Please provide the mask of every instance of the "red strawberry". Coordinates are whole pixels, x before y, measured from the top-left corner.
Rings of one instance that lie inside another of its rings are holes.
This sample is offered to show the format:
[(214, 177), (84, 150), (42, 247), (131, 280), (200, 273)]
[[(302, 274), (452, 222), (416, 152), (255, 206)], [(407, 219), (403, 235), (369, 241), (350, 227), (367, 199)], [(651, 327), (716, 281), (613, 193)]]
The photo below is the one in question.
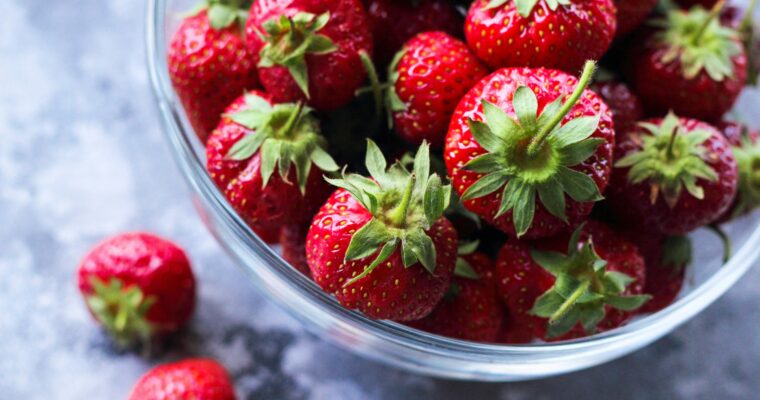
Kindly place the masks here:
[(496, 271), (500, 293), (515, 323), (532, 329), (536, 337), (545, 340), (569, 339), (612, 329), (622, 325), (632, 317), (633, 311), (640, 307), (650, 296), (642, 295), (645, 282), (645, 270), (644, 261), (634, 245), (622, 238), (604, 224), (594, 221), (589, 221), (569, 238), (565, 235), (535, 243), (533, 250), (528, 243), (515, 239), (509, 239), (499, 254)]
[(243, 30), (240, 25), (245, 19), (235, 7), (240, 1), (225, 0), (227, 1), (207, 1), (209, 7), (184, 20), (171, 40), (168, 51), (168, 65), (171, 79), (178, 96), (197, 135), (204, 141), (220, 120), (220, 116), (227, 105), (246, 90), (258, 87), (258, 73), (253, 57), (246, 47), (243, 37)]
[(101, 323), (120, 346), (128, 346), (139, 343), (147, 346), (152, 337), (169, 334), (183, 326), (190, 317), (195, 305), (195, 280), (188, 260), (183, 250), (171, 242), (148, 233), (128, 233), (109, 238), (97, 245), (83, 258), (78, 270), (78, 286), (93, 316)]
[(644, 113), (640, 101), (625, 83), (615, 80), (609, 80), (592, 83), (591, 90), (598, 94), (604, 102), (611, 110), (616, 134), (616, 138), (628, 131), (635, 128), (638, 121), (642, 120)]
[(451, 2), (447, 0), (420, 0), (416, 1), (402, 0), (364, 0), (372, 29), (374, 40), (375, 61), (380, 65), (385, 65), (390, 62), (394, 54), (400, 50), (404, 43), (419, 33), (429, 31), (441, 31), (456, 37), (462, 37), (463, 19)]
[(272, 245), (270, 244), (275, 244), (279, 242), (279, 238), (280, 232), (279, 226), (269, 227), (271, 226), (264, 226), (262, 227), (254, 226), (253, 229), (256, 234), (266, 243)]
[(338, 167), (325, 151), (326, 141), (320, 134), (319, 123), (308, 109), (299, 104), (285, 103), (275, 104), (267, 94), (254, 91), (238, 98), (226, 111), (222, 120), (207, 142), (207, 168), (211, 177), (243, 219), (256, 230), (272, 230), (276, 232), (283, 225), (308, 222), (331, 191), (322, 178), (324, 171), (337, 171)]
[(617, 38), (621, 38), (631, 32), (642, 23), (657, 3), (657, 0), (613, 0), (617, 9), (617, 29), (615, 37)]
[(616, 217), (627, 226), (674, 235), (684, 234), (714, 221), (726, 211), (733, 201), (737, 190), (737, 168), (736, 161), (725, 138), (713, 126), (691, 119), (680, 119), (671, 113), (664, 119), (651, 120), (623, 136), (616, 146), (616, 169), (610, 186), (606, 194)]
[(178, 400), (182, 399), (207, 400), (236, 400), (232, 382), (227, 372), (222, 365), (213, 360), (207, 359), (188, 359), (183, 361), (162, 365), (154, 368), (140, 378), (129, 396), (129, 400)]
[(360, 57), (361, 53), (372, 54), (372, 39), (367, 14), (359, 0), (268, 0), (254, 1), (246, 27), (248, 45), (258, 65), (261, 83), (277, 102), (308, 101), (309, 105), (321, 111), (330, 111), (344, 106), (354, 98), (355, 91), (365, 81), (366, 73)]
[(308, 226), (297, 224), (283, 227), (280, 232), (279, 241), (281, 248), (283, 259), (289, 263), (299, 271), (307, 276), (310, 276), (310, 272), (306, 257), (306, 251), (305, 246), (306, 240), (306, 236), (308, 232)]
[(475, 0), (470, 7), (465, 23), (465, 36), (470, 47), (478, 57), (493, 69), (504, 67), (541, 67), (558, 69), (573, 73), (581, 69), (585, 61), (589, 59), (598, 60), (606, 52), (612, 41), (616, 29), (615, 8), (612, 0), (589, 0), (572, 2), (568, 0)]
[(670, 110), (681, 116), (710, 121), (719, 119), (733, 106), (747, 79), (747, 58), (737, 31), (721, 25), (715, 18), (718, 9), (708, 12), (701, 8), (697, 8), (687, 11), (675, 10), (668, 12), (666, 19), (659, 21), (660, 28), (649, 34), (634, 47), (629, 56), (630, 66), (628, 70), (632, 87), (650, 114), (663, 115)]
[(442, 32), (426, 32), (416, 36), (407, 43), (392, 66), (390, 75), (393, 86), (389, 94), (389, 105), (393, 114), (394, 128), (404, 139), (412, 143), (418, 144), (426, 140), (436, 147), (442, 147), (451, 116), (459, 101), (488, 71), (470, 51), (464, 43)]
[(489, 223), (509, 234), (534, 238), (552, 236), (585, 220), (607, 185), (610, 173), (614, 136), (611, 112), (598, 96), (586, 88), (593, 72), (593, 62), (587, 65), (580, 80), (557, 70), (518, 68), (500, 70), (483, 79), (462, 99), (453, 116), (446, 141), (444, 156), (454, 188), (462, 197), (465, 206)]
[(455, 276), (447, 293), (434, 309), (431, 314), (422, 319), (408, 323), (409, 326), (432, 333), (459, 339), (481, 342), (495, 342), (502, 327), (505, 313), (496, 292), (495, 282), (493, 276), (493, 263), (488, 256), (482, 253), (474, 252), (474, 247), (462, 247), (460, 251), (460, 257), (457, 261)]
[(736, 159), (739, 176), (737, 196), (734, 202), (719, 220), (719, 222), (726, 222), (730, 220), (747, 214), (760, 207), (760, 132), (749, 128), (736, 122), (723, 121), (717, 125), (731, 146)]
[(313, 278), (326, 292), (334, 294), (343, 306), (361, 311), (371, 318), (404, 321), (416, 320), (427, 316), (443, 296), (449, 286), (455, 266), (457, 242), (457, 236), (450, 222), (442, 216), (450, 196), (450, 186), (443, 186), (437, 174), (430, 175), (429, 149), (427, 144), (420, 145), (411, 174), (401, 162), (395, 164), (386, 170), (386, 161), (379, 148), (369, 140), (366, 160), (372, 179), (353, 174), (328, 181), (341, 188), (333, 194), (315, 217), (308, 234), (306, 246), (307, 259)]

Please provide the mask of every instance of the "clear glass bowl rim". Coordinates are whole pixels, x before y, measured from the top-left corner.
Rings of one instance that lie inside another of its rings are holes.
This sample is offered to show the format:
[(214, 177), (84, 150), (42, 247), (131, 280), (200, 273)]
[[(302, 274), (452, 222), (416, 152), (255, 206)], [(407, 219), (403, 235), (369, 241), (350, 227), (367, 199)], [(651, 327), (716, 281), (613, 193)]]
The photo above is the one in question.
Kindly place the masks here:
[(567, 342), (520, 345), (483, 344), (451, 339), (415, 330), (393, 322), (369, 320), (359, 313), (346, 309), (280, 258), (277, 253), (257, 237), (230, 206), (206, 173), (203, 160), (194, 149), (195, 134), (185, 129), (182, 122), (182, 109), (176, 99), (171, 85), (165, 60), (166, 50), (165, 20), (167, 0), (147, 0), (146, 45), (149, 76), (164, 125), (164, 132), (171, 146), (175, 161), (193, 191), (202, 215), (218, 240), (253, 279), (254, 283), (278, 305), (304, 324), (307, 330), (368, 358), (418, 373), (439, 377), (488, 381), (511, 381), (537, 378), (573, 371), (600, 364), (629, 353), (658, 339), (703, 310), (723, 294), (752, 267), (760, 252), (760, 226), (755, 228), (751, 235), (728, 262), (708, 279), (669, 307), (657, 313), (634, 321), (626, 326), (594, 336)]

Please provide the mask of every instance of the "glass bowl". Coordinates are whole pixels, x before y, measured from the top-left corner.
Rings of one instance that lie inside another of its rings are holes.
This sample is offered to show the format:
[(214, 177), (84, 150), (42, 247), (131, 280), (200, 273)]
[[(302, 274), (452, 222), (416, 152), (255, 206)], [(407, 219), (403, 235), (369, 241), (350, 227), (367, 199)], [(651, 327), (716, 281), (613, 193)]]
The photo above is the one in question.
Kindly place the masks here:
[[(149, 0), (147, 10), (147, 52), (149, 73), (162, 119), (165, 135), (171, 145), (174, 158), (192, 189), (194, 200), (201, 217), (219, 242), (251, 278), (252, 283), (283, 309), (302, 323), (305, 328), (316, 335), (362, 356), (413, 372), (437, 377), (487, 381), (515, 381), (539, 378), (583, 369), (615, 359), (647, 345), (665, 335), (703, 310), (729, 289), (754, 263), (760, 253), (760, 231), (758, 215), (747, 217), (725, 228), (734, 242), (735, 253), (728, 263), (722, 266), (720, 242), (708, 232), (700, 231), (693, 235), (695, 255), (686, 286), (678, 301), (656, 314), (638, 318), (626, 326), (588, 338), (552, 344), (506, 345), (483, 344), (451, 339), (426, 333), (392, 322), (371, 320), (356, 312), (344, 308), (333, 298), (282, 260), (276, 251), (259, 239), (238, 216), (212, 182), (204, 169), (204, 150), (186, 119), (170, 83), (166, 61), (167, 42), (185, 11), (193, 6), (193, 0)], [(743, 96), (740, 106), (750, 110), (760, 99), (757, 93)]]

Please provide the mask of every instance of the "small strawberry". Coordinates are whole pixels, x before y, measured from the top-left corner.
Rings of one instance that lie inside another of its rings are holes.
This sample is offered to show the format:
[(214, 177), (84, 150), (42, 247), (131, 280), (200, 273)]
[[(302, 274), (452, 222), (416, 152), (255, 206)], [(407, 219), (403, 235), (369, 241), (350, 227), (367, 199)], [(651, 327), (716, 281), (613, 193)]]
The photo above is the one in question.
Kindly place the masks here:
[(467, 42), (476, 55), (493, 69), (504, 67), (541, 67), (558, 69), (573, 73), (581, 69), (587, 59), (598, 60), (605, 54), (613, 39), (616, 27), (615, 8), (612, 0), (475, 0), (470, 7), (465, 22), (465, 34)]
[(306, 236), (308, 232), (308, 226), (299, 224), (285, 226), (280, 230), (279, 243), (281, 246), (282, 258), (300, 272), (307, 276), (311, 276), (306, 256)]
[(715, 18), (723, 1), (710, 12), (698, 7), (690, 11), (674, 10), (668, 12), (665, 19), (656, 21), (658, 28), (633, 47), (629, 56), (629, 80), (648, 112), (654, 115), (663, 115), (670, 110), (681, 116), (710, 121), (718, 120), (733, 106), (747, 79), (747, 57), (738, 33), (735, 29), (724, 26)]
[(657, 3), (657, 0), (613, 0), (617, 9), (617, 29), (615, 37), (618, 38), (622, 38), (632, 31), (642, 23), (652, 10)]
[(627, 226), (674, 235), (684, 234), (714, 221), (726, 211), (733, 201), (737, 190), (737, 165), (728, 143), (717, 129), (705, 123), (691, 119), (680, 119), (671, 113), (666, 118), (651, 120), (640, 124), (639, 128), (624, 135), (616, 146), (616, 167), (611, 184), (606, 194), (616, 218)]
[(638, 121), (642, 119), (644, 115), (643, 109), (640, 101), (624, 82), (613, 80), (605, 80), (592, 83), (590, 87), (604, 102), (611, 110), (616, 134), (616, 138), (628, 131), (635, 128)]
[(507, 233), (530, 238), (548, 237), (575, 226), (586, 219), (607, 185), (610, 173), (614, 136), (611, 112), (596, 94), (586, 88), (593, 73), (594, 63), (588, 62), (580, 80), (556, 70), (520, 68), (502, 69), (483, 79), (462, 99), (453, 116), (446, 141), (444, 157), (455, 190), (460, 194), (465, 206), (489, 223)]
[(446, 294), (431, 313), (425, 318), (407, 323), (411, 327), (436, 334), (458, 339), (480, 342), (496, 342), (503, 323), (505, 312), (496, 292), (495, 282), (493, 276), (493, 263), (487, 255), (475, 251), (478, 242), (465, 246), (461, 246), (454, 274), (455, 276)]
[(533, 249), (525, 242), (515, 239), (509, 239), (499, 254), (496, 271), (500, 293), (515, 323), (532, 329), (535, 336), (543, 340), (553, 340), (574, 338), (612, 329), (622, 325), (633, 316), (633, 312), (648, 300), (650, 296), (642, 295), (645, 282), (645, 270), (644, 261), (634, 245), (622, 238), (604, 224), (594, 221), (590, 221), (577, 229), (569, 239), (564, 235), (536, 243)]
[(372, 39), (367, 14), (359, 0), (272, 0), (268, 1), (254, 1), (246, 27), (248, 45), (258, 65), (261, 83), (276, 102), (288, 102), (307, 101), (309, 105), (320, 111), (332, 111), (345, 105), (353, 99), (356, 91), (367, 77), (360, 58), (361, 53), (372, 55)]
[(186, 399), (203, 400), (235, 400), (236, 398), (232, 381), (224, 367), (214, 360), (206, 359), (187, 359), (179, 362), (162, 365), (154, 368), (139, 379), (129, 396), (128, 400), (182, 400)]
[(220, 120), (220, 115), (228, 104), (247, 90), (258, 88), (258, 72), (254, 61), (245, 44), (241, 24), (245, 23), (245, 13), (251, 2), (231, 0), (207, 0), (203, 9), (183, 21), (171, 40), (168, 51), (168, 64), (171, 80), (191, 124), (197, 135), (204, 141)]
[(183, 250), (169, 241), (147, 233), (128, 233), (109, 238), (95, 246), (84, 258), (78, 267), (78, 285), (91, 313), (121, 347), (125, 347), (141, 343), (147, 351), (151, 338), (175, 332), (185, 324), (190, 317), (195, 305), (195, 279), (188, 260)]
[(395, 54), (401, 49), (404, 43), (419, 33), (429, 31), (441, 31), (458, 38), (462, 36), (463, 19), (453, 4), (447, 0), (365, 0), (366, 7), (373, 33), (375, 60), (380, 66), (387, 65)]
[(718, 221), (723, 222), (745, 215), (760, 207), (760, 132), (749, 128), (739, 123), (724, 121), (717, 125), (731, 146), (737, 165), (739, 175), (738, 180), (738, 189), (735, 201)]
[(411, 173), (399, 162), (386, 170), (386, 160), (374, 142), (368, 141), (366, 163), (372, 179), (353, 174), (344, 176), (343, 179), (327, 179), (333, 184), (341, 188), (332, 195), (314, 218), (307, 237), (306, 255), (313, 278), (326, 292), (334, 294), (340, 303), (346, 307), (359, 310), (371, 318), (407, 321), (423, 318), (430, 313), (449, 287), (456, 261), (457, 236), (450, 222), (442, 216), (450, 197), (450, 186), (443, 186), (439, 175), (430, 174), (429, 149), (427, 143), (419, 147)]
[(425, 32), (414, 37), (406, 43), (391, 67), (390, 75), (392, 87), (389, 94), (389, 104), (393, 117), (395, 131), (407, 141), (418, 144), (426, 140), (435, 147), (442, 147), (451, 116), (459, 101), (488, 71), (470, 51), (464, 43), (442, 32)]
[(254, 229), (278, 232), (282, 225), (308, 222), (331, 191), (322, 178), (324, 172), (335, 171), (339, 168), (325, 150), (326, 142), (320, 133), (319, 122), (309, 109), (300, 104), (272, 102), (269, 95), (254, 90), (240, 97), (228, 107), (222, 120), (207, 142), (207, 169), (211, 177), (243, 219)]

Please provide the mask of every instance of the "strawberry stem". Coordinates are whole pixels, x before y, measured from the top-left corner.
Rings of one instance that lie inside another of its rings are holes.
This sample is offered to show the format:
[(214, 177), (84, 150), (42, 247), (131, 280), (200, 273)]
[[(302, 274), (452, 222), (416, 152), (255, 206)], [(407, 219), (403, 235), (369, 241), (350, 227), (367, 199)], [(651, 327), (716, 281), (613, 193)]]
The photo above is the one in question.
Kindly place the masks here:
[(692, 44), (697, 45), (700, 43), (701, 39), (708, 27), (715, 18), (719, 15), (723, 8), (725, 4), (725, 0), (719, 0), (711, 9), (709, 15), (692, 39)]
[(527, 151), (528, 157), (533, 157), (537, 155), (545, 140), (551, 133), (554, 129), (564, 118), (567, 114), (575, 105), (580, 98), (583, 92), (588, 86), (594, 74), (596, 66), (595, 61), (589, 60), (585, 64), (581, 75), (575, 89), (568, 99), (563, 104), (559, 111), (548, 124), (544, 126), (541, 130), (528, 146)]
[(754, 11), (757, 5), (757, 0), (751, 0), (746, 10), (741, 22), (739, 26), (739, 31), (742, 35), (746, 35), (750, 32), (752, 24)]
[(404, 225), (407, 215), (408, 210), (412, 197), (415, 180), (415, 176), (413, 174), (409, 179), (407, 184), (404, 190), (403, 196), (399, 205), (396, 209), (392, 210), (389, 216), (389, 220), (390, 220), (392, 224), (398, 227)]
[(590, 286), (591, 282), (587, 280), (580, 284), (573, 292), (560, 306), (551, 316), (549, 320), (549, 324), (554, 324), (561, 320), (567, 313), (573, 307), (577, 301)]
[(363, 50), (358, 53), (362, 63), (367, 73), (370, 83), (370, 87), (373, 93), (375, 105), (375, 111), (377, 116), (381, 115), (383, 107), (383, 86), (379, 80), (377, 72), (369, 55)]
[(708, 229), (718, 236), (721, 241), (723, 245), (723, 256), (722, 261), (724, 264), (728, 262), (732, 256), (732, 244), (730, 239), (723, 229), (716, 224), (712, 224), (708, 226)]
[(303, 103), (299, 102), (296, 107), (293, 111), (289, 116), (286, 122), (278, 131), (278, 137), (286, 138), (290, 136), (290, 133), (292, 129), (296, 124), (302, 114), (303, 110)]
[(666, 156), (668, 160), (673, 160), (677, 157), (674, 153), (674, 146), (676, 139), (678, 130), (678, 126), (676, 126), (671, 133), (668, 144), (666, 152)]

